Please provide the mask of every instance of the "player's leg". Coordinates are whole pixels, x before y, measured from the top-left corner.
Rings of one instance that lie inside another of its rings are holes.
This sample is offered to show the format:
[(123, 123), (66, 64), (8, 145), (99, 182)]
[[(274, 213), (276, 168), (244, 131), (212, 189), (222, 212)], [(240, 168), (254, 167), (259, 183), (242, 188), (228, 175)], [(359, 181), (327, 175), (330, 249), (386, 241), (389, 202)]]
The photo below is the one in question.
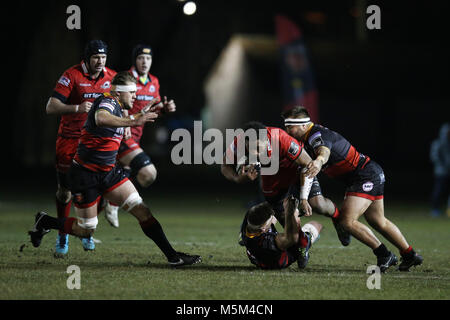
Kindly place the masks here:
[[(67, 174), (70, 167), (78, 145), (78, 139), (73, 139), (58, 137), (56, 143), (56, 175), (57, 181), (56, 204), (57, 218), (64, 218), (69, 217), (71, 209), (72, 198), (69, 181)], [(69, 239), (68, 234), (60, 231), (57, 236), (55, 250), (55, 257), (60, 257), (66, 255), (69, 247)]]
[[(351, 241), (351, 234), (342, 227), (339, 223), (339, 211), (337, 207), (334, 202), (329, 199), (324, 197), (321, 190), (320, 184), (317, 177), (315, 177), (311, 188), (309, 196), (308, 201), (311, 207), (314, 212), (331, 218), (339, 239), (343, 246), (348, 246)], [(299, 192), (299, 187), (297, 183), (296, 186), (297, 190), (295, 190), (296, 194), (300, 193)], [(292, 189), (290, 192), (292, 193)]]
[[(98, 199), (91, 204), (84, 207), (75, 206), (75, 210), (78, 218), (68, 217), (58, 218), (52, 217), (43, 212), (37, 212), (35, 219), (35, 223), (32, 230), (29, 233), (31, 237), (31, 241), (34, 247), (39, 247), (43, 236), (52, 229), (82, 238), (82, 240), (87, 239), (91, 239), (97, 225), (97, 205)], [(94, 249), (85, 248), (85, 250), (92, 250)]]
[(352, 196), (347, 195), (343, 203), (341, 210), (341, 218), (340, 222), (342, 226), (353, 235), (356, 239), (370, 247), (377, 258), (377, 264), (380, 268), (382, 272), (386, 271), (391, 265), (397, 265), (397, 258), (393, 253), (388, 250), (384, 244), (380, 242), (370, 228), (358, 221), (359, 217), (369, 208), (373, 201), (364, 197)]
[(140, 186), (145, 188), (151, 185), (156, 179), (157, 175), (157, 171), (149, 156), (139, 147), (131, 152), (119, 158), (120, 163), (124, 166), (129, 166), (131, 169), (131, 177), (137, 181)]
[(131, 213), (138, 221), (144, 234), (151, 239), (155, 243), (168, 259), (169, 265), (176, 267), (177, 266), (188, 265), (197, 263), (201, 261), (201, 257), (196, 255), (189, 255), (184, 253), (178, 252), (172, 247), (165, 234), (162, 227), (159, 222), (152, 214), (149, 208), (144, 204), (142, 199), (133, 184), (127, 179), (119, 184), (116, 183), (114, 188), (109, 188), (104, 195), (105, 198), (110, 201), (118, 204), (125, 210)]
[(320, 237), (320, 233), (323, 227), (319, 222), (315, 221), (311, 221), (307, 223), (301, 228), (300, 220), (298, 220), (299, 230), (297, 244), (298, 249), (297, 264), (300, 269), (304, 269), (307, 265), (310, 257), (309, 253), (312, 246)]
[(385, 238), (395, 246), (397, 247), (402, 258), (402, 262), (399, 267), (400, 270), (405, 271), (409, 270), (410, 267), (422, 264), (423, 258), (415, 252), (413, 248), (409, 245), (405, 238), (397, 226), (385, 217), (384, 212), (384, 199), (377, 199), (371, 204), (364, 214), (365, 217), (370, 226), (380, 233)]

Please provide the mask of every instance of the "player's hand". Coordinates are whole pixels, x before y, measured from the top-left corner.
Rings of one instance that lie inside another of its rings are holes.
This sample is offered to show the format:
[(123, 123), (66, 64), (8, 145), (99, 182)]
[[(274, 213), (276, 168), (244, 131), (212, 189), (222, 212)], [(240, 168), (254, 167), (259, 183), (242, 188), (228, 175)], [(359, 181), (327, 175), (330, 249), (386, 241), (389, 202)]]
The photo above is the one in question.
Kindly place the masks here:
[(136, 119), (136, 125), (138, 126), (143, 125), (148, 122), (154, 122), (157, 117), (158, 119), (158, 114), (153, 112), (145, 112), (147, 113), (143, 113), (140, 117)]
[(143, 113), (151, 112), (160, 113), (159, 111), (163, 109), (163, 105), (160, 99), (153, 99), (150, 103), (145, 106), (141, 111)]
[(131, 128), (129, 127), (125, 127), (124, 132), (124, 140), (126, 140), (130, 139), (132, 135), (131, 132)]
[(243, 165), (240, 170), (238, 174), (237, 181), (235, 181), (239, 183), (244, 182), (248, 180), (253, 181), (257, 178), (259, 174), (255, 166), (253, 165)]
[(86, 101), (82, 102), (78, 107), (78, 109), (77, 113), (88, 113), (90, 111), (92, 104), (92, 102)]
[(166, 96), (164, 96), (163, 103), (165, 112), (175, 112), (176, 110), (176, 106), (173, 99), (172, 99), (168, 101)]
[(315, 177), (320, 171), (322, 168), (323, 163), (322, 162), (322, 161), (317, 159), (312, 161), (306, 166), (306, 170), (305, 174), (311, 178)]
[(312, 209), (308, 202), (309, 201), (305, 199), (301, 199), (299, 205), (300, 216), (311, 216), (312, 214)]

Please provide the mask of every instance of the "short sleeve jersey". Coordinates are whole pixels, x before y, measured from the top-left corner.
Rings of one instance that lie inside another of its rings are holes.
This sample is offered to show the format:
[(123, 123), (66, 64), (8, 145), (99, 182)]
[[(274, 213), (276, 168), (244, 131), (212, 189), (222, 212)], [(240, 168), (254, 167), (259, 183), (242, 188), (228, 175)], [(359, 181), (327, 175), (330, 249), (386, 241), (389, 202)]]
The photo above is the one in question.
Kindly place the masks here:
[[(271, 197), (287, 190), (289, 186), (299, 179), (298, 170), (298, 165), (295, 160), (300, 156), (303, 149), (303, 144), (287, 134), (284, 130), (274, 127), (266, 127), (267, 131), (267, 137), (269, 140), (269, 144), (267, 150), (265, 151), (268, 157), (272, 157), (272, 147), (271, 142), (273, 138), (278, 143), (279, 149), (279, 167), (277, 173), (274, 175), (261, 175), (262, 183), (262, 190), (265, 196)], [(236, 165), (240, 159), (237, 159), (237, 150), (238, 140), (243, 138), (239, 136), (234, 139), (232, 144), (226, 149), (226, 157)]]
[(119, 147), (123, 137), (124, 127), (97, 127), (95, 120), (95, 115), (98, 110), (104, 110), (113, 115), (118, 117), (122, 117), (122, 109), (119, 101), (108, 93), (104, 93), (101, 97), (97, 98), (88, 114), (88, 117), (83, 127), (79, 144), (74, 160), (81, 165), (89, 170), (97, 172), (102, 171), (109, 171), (114, 168)]
[(328, 161), (323, 168), (324, 173), (331, 177), (338, 177), (343, 176), (356, 170), (359, 164), (369, 160), (369, 158), (359, 153), (343, 136), (338, 133), (318, 124), (314, 124), (310, 131), (307, 134), (305, 141), (305, 150), (315, 158), (317, 148), (324, 146), (330, 149), (330, 156)]
[[(139, 112), (152, 101), (155, 99), (161, 99), (159, 91), (160, 87), (158, 78), (155, 76), (149, 73), (145, 81), (142, 81), (134, 67), (133, 67), (128, 71), (137, 79), (136, 89), (137, 87), (136, 96), (136, 100), (134, 101), (132, 109), (129, 112), (129, 114), (133, 114)], [(137, 142), (139, 142), (142, 136), (144, 126), (138, 126), (134, 127), (131, 127), (131, 131), (133, 139)]]
[[(111, 82), (117, 72), (105, 67), (97, 79), (91, 79), (86, 65), (83, 60), (81, 63), (70, 68), (64, 72), (57, 82), (53, 92), (52, 97), (57, 98), (65, 104), (78, 105), (85, 101), (93, 102), (98, 97), (110, 90)], [(71, 113), (62, 115), (58, 131), (58, 135), (69, 138), (79, 138), (81, 134), (81, 130), (87, 117), (87, 113)]]

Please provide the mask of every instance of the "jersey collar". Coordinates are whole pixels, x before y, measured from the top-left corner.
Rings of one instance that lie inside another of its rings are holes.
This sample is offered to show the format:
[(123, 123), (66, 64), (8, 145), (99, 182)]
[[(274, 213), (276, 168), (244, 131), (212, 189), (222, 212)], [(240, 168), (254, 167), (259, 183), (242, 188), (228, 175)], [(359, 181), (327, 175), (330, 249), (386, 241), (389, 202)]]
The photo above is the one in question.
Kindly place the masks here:
[(131, 72), (136, 79), (143, 85), (145, 86), (148, 82), (152, 82), (151, 81), (150, 73), (148, 73), (146, 78), (141, 77), (134, 66), (132, 67), (131, 68)]
[[(90, 74), (89, 71), (88, 67), (85, 61), (84, 60), (81, 62), (81, 66), (82, 70), (84, 76), (90, 79), (95, 80), (95, 79), (92, 79)], [(97, 79), (99, 78), (103, 78), (105, 73), (106, 73), (106, 68), (104, 67), (102, 71), (100, 73), (99, 77)]]
[(303, 139), (301, 140), (305, 141), (307, 140), (311, 132), (313, 127), (314, 127), (314, 123), (312, 121), (310, 125), (309, 126), (309, 127), (303, 136)]

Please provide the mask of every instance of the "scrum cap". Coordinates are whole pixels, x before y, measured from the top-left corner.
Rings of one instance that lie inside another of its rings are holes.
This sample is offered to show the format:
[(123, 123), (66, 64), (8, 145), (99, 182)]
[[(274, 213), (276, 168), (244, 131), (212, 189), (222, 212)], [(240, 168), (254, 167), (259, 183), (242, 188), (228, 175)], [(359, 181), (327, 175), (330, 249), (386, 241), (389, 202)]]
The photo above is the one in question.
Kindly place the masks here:
[(87, 43), (87, 44), (84, 51), (84, 58), (87, 62), (88, 61), (92, 55), (99, 54), (107, 54), (108, 48), (108, 47), (104, 41), (100, 40), (92, 40)]

